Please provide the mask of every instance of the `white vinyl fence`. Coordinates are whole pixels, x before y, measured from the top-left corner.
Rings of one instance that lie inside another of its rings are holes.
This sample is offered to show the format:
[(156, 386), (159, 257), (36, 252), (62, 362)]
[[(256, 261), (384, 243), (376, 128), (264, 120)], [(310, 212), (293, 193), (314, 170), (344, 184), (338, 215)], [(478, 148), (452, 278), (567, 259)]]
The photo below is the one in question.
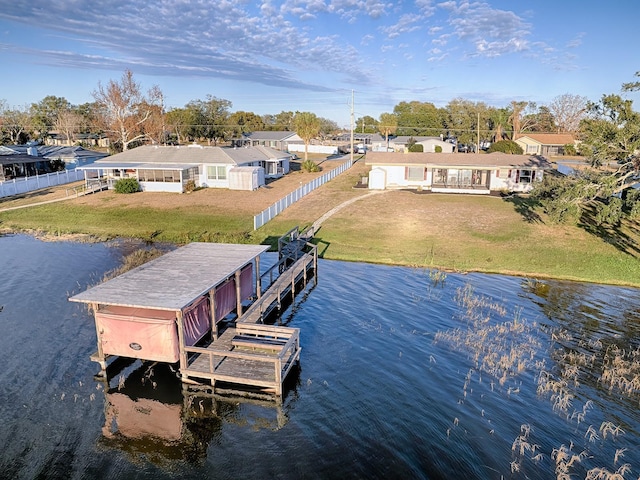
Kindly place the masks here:
[(317, 188), (345, 171), (353, 165), (352, 159), (347, 162), (300, 187), (286, 196), (282, 198), (260, 213), (254, 216), (254, 231), (261, 227), (291, 205), (296, 202), (309, 193)]
[(47, 174), (21, 178), (0, 182), (0, 198), (24, 193), (48, 187), (74, 182), (80, 180), (84, 180), (84, 172), (76, 169), (71, 169)]

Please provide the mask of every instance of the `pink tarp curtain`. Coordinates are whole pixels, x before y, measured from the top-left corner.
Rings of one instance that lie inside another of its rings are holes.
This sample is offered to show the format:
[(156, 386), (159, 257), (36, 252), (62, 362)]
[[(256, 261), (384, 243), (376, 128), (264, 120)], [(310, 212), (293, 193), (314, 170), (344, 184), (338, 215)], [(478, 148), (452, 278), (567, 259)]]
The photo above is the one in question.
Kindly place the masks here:
[(215, 317), (216, 323), (236, 308), (236, 292), (234, 279), (229, 279), (216, 289), (214, 297), (215, 301)]
[(242, 268), (240, 275), (241, 297), (242, 300), (245, 300), (252, 296), (254, 292), (253, 277), (253, 264), (249, 264)]
[[(236, 308), (237, 303), (236, 298), (236, 284), (234, 276), (216, 288), (214, 297), (215, 301), (215, 318), (216, 322), (220, 320)], [(246, 300), (252, 296), (254, 292), (253, 277), (253, 264), (248, 264), (240, 270), (240, 295), (242, 300)]]
[(179, 347), (177, 333), (175, 312), (149, 309), (113, 306), (104, 307), (95, 313), (96, 324), (99, 332), (104, 354), (156, 361), (174, 363), (179, 360)]
[(192, 346), (204, 336), (210, 330), (211, 318), (209, 301), (207, 297), (202, 297), (199, 302), (192, 306), (184, 312), (184, 322), (185, 344), (188, 346)]

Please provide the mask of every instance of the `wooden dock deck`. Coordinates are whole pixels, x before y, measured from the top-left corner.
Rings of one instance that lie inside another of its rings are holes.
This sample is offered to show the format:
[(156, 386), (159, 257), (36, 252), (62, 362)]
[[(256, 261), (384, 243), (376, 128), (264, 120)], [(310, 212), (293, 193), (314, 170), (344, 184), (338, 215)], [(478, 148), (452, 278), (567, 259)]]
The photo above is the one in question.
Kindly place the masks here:
[[(300, 329), (263, 324), (264, 320), (276, 310), (280, 310), (284, 300), (288, 297), (294, 301), (298, 286), (303, 291), (313, 271), (313, 276), (317, 281), (317, 246), (296, 239), (296, 244), (301, 249), (296, 251), (289, 246), (285, 254), (281, 254), (280, 261), (263, 274), (262, 278), (267, 279), (276, 271), (278, 275), (248, 308), (245, 312), (240, 314), (235, 323), (235, 327), (229, 327), (217, 338), (205, 347), (186, 347), (185, 351), (190, 357), (187, 368), (180, 369), (185, 383), (201, 386), (205, 381), (214, 393), (218, 383), (255, 387), (261, 393), (268, 393), (280, 398), (283, 393), (283, 383), (293, 366), (300, 361)], [(305, 246), (310, 252), (304, 252)]]
[(299, 329), (266, 325), (247, 325), (227, 328), (222, 335), (206, 348), (194, 347), (187, 347), (187, 353), (195, 354), (187, 369), (182, 371), (183, 381), (194, 379), (200, 384), (202, 380), (209, 381), (214, 391), (217, 382), (256, 387), (262, 392), (281, 396), (284, 380), (292, 368), (299, 360), (301, 350), (299, 340)]

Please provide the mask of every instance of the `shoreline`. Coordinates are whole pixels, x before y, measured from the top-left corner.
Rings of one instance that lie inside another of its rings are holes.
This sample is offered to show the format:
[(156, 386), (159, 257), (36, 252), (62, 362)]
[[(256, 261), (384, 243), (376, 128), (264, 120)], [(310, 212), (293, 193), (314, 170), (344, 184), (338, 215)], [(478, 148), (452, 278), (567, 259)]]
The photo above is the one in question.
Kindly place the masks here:
[[(635, 284), (630, 282), (597, 282), (579, 277), (565, 276), (557, 276), (541, 273), (507, 270), (502, 271), (477, 269), (472, 268), (464, 270), (450, 267), (440, 266), (367, 260), (327, 257), (321, 256), (320, 258), (327, 261), (337, 261), (353, 263), (360, 263), (393, 267), (399, 267), (437, 271), (447, 274), (465, 275), (476, 273), (486, 275), (498, 275), (516, 277), (525, 280), (548, 280), (581, 283), (628, 288), (640, 289), (640, 282)], [(140, 243), (139, 250), (143, 246), (150, 248), (160, 245), (178, 247), (185, 244), (169, 242), (155, 242), (136, 237), (115, 237), (107, 239), (103, 239), (87, 234), (63, 234), (59, 235), (45, 232), (27, 231), (17, 231), (6, 229), (0, 229), (0, 237), (4, 236), (21, 235), (30, 236), (43, 242), (70, 242), (90, 244), (103, 243)]]

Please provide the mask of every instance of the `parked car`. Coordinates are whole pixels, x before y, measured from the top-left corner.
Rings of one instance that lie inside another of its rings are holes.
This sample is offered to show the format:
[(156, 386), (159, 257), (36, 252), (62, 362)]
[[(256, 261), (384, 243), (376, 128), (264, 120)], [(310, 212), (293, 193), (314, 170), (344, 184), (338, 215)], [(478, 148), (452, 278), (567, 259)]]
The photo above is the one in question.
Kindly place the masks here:
[(473, 151), (471, 146), (466, 144), (458, 144), (457, 147), (457, 151), (460, 153), (468, 153)]

